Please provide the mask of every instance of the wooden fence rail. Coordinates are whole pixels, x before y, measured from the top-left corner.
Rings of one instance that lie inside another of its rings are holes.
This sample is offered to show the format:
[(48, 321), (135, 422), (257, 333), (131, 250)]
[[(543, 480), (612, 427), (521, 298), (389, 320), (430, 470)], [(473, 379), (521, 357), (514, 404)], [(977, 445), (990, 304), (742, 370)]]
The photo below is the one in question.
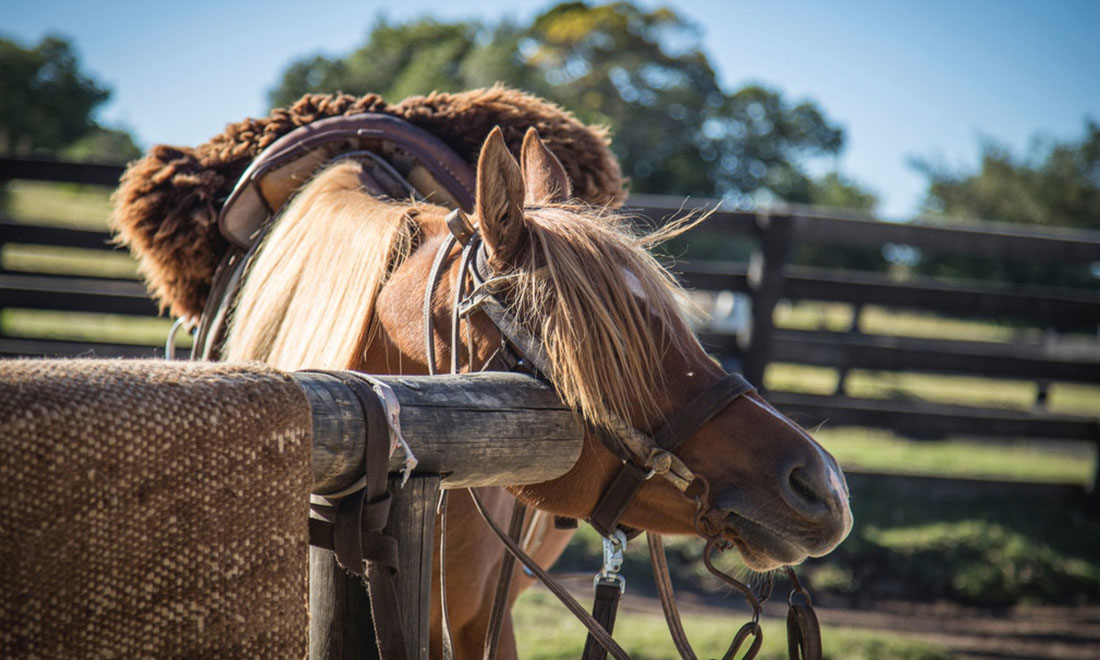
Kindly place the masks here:
[[(740, 328), (716, 323), (700, 329), (704, 344), (727, 363), (738, 364), (751, 381), (765, 386), (769, 364), (788, 363), (835, 369), (839, 379), (834, 393), (773, 391), (772, 400), (807, 426), (853, 424), (888, 428), (916, 438), (963, 434), (1098, 441), (1100, 434), (1096, 411), (1056, 412), (1047, 407), (1050, 389), (1061, 382), (1100, 387), (1100, 287), (1057, 287), (929, 277), (802, 265), (791, 261), (803, 245), (873, 249), (903, 244), (930, 256), (965, 256), (1002, 261), (1066, 264), (1083, 270), (1100, 263), (1100, 232), (992, 223), (883, 222), (870, 217), (794, 207), (763, 212), (720, 211), (685, 239), (696, 243), (727, 236), (751, 246), (752, 256), (745, 262), (694, 260), (673, 265), (687, 287), (704, 293), (735, 292), (749, 322)], [(137, 281), (0, 270), (0, 308), (115, 313), (138, 317), (156, 313)], [(927, 401), (903, 391), (893, 399), (860, 398), (849, 394), (846, 382), (853, 369), (886, 374), (924, 373), (1033, 382), (1035, 406), (1028, 411)], [(984, 341), (871, 334), (861, 331), (861, 315), (872, 305), (887, 314), (909, 311), (951, 318), (1005, 324), (1020, 330), (1012, 340)], [(156, 348), (84, 340), (4, 335), (0, 327), (0, 355), (152, 355)], [(0, 217), (0, 245), (46, 245), (102, 251), (110, 249), (106, 233), (45, 227)], [(115, 167), (0, 160), (0, 177), (112, 183), (122, 170)], [(840, 304), (851, 308), (852, 325), (839, 331), (775, 326), (777, 306), (783, 301)], [(659, 223), (685, 209), (679, 199), (633, 196), (627, 207)]]

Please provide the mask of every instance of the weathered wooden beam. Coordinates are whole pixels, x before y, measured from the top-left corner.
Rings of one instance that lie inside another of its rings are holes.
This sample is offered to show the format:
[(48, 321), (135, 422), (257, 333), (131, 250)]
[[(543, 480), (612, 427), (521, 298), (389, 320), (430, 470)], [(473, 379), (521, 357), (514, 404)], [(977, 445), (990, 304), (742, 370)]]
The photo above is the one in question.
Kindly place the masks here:
[[(400, 427), (418, 460), (417, 473), (441, 475), (443, 488), (531, 483), (550, 480), (567, 472), (580, 456), (583, 432), (577, 416), (563, 405), (552, 388), (528, 376), (500, 372), (457, 376), (372, 376), (390, 387), (400, 403)], [(314, 428), (313, 453), (314, 491), (320, 494), (336, 492), (353, 484), (362, 474), (366, 431), (361, 405), (352, 390), (330, 374), (302, 372), (293, 375), (310, 401)], [(390, 458), (389, 471), (401, 471), (404, 454), (397, 450)]]

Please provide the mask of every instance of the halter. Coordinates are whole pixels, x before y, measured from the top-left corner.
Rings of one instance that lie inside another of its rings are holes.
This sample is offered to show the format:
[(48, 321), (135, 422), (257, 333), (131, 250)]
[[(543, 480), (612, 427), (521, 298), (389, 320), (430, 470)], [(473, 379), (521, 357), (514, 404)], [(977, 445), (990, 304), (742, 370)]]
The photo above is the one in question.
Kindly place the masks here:
[[(757, 391), (741, 374), (727, 374), (689, 401), (653, 433), (642, 432), (621, 418), (613, 417), (610, 430), (590, 428), (622, 462), (622, 467), (602, 494), (588, 521), (606, 540), (622, 533), (621, 518), (644, 482), (659, 474), (696, 504), (695, 528), (707, 542), (703, 560), (709, 572), (740, 591), (753, 611), (752, 619), (738, 631), (722, 660), (734, 659), (746, 640), (753, 639), (742, 658), (749, 660), (757, 655), (763, 638), (759, 622), (763, 602), (771, 595), (773, 577), (769, 574), (763, 592), (758, 596), (751, 588), (716, 568), (711, 560), (712, 554), (732, 547), (724, 535), (724, 515), (709, 503), (709, 481), (693, 472), (675, 452), (692, 436), (738, 398)], [(484, 367), (525, 371), (553, 385), (551, 366), (543, 344), (510, 311), (503, 294), (509, 278), (492, 274), (483, 240), (465, 214), (456, 208), (445, 217), (449, 232), (436, 252), (424, 289), (423, 322), (426, 359), (430, 375), (436, 373), (432, 301), (446, 262), (457, 244), (462, 246), (451, 315), (451, 373), (458, 373), (460, 321), (478, 311), (484, 312), (502, 336), (501, 346)], [(477, 494), (470, 490), (476, 507), (510, 552), (549, 587), (583, 623), (600, 646), (619, 660), (629, 660), (624, 651), (614, 642), (603, 625), (586, 612), (515, 543), (515, 514), (512, 535), (507, 535), (489, 518)], [(820, 658), (819, 632), (809, 597), (791, 568), (786, 568), (793, 585), (788, 623), (790, 657)], [(660, 536), (647, 533), (655, 579), (673, 641), (684, 660), (697, 660), (680, 624)], [(486, 649), (494, 649), (495, 632), (491, 629)], [(586, 646), (585, 658), (602, 656), (602, 651), (591, 654)], [(796, 595), (806, 602), (794, 603)]]
[[(436, 374), (431, 302), (445, 263), (457, 244), (462, 246), (460, 268), (452, 306), (450, 369), (458, 372), (460, 320), (481, 310), (502, 334), (502, 344), (484, 367), (496, 370), (526, 372), (552, 384), (549, 362), (541, 341), (514, 317), (502, 295), (508, 280), (490, 272), (482, 238), (458, 207), (473, 207), (474, 174), (466, 163), (432, 135), (393, 116), (365, 113), (316, 121), (293, 131), (272, 143), (245, 171), (219, 213), (219, 229), (231, 246), (216, 271), (195, 336), (191, 359), (217, 359), (230, 312), (246, 269), (278, 213), (297, 187), (324, 163), (339, 157), (353, 157), (363, 165), (362, 184), (373, 196), (393, 198), (426, 197), (457, 209), (446, 216), (449, 232), (436, 254), (425, 288), (423, 314), (425, 347), (429, 373)], [(709, 556), (728, 547), (721, 513), (709, 504), (709, 482), (695, 473), (674, 453), (686, 440), (736, 399), (756, 390), (742, 376), (732, 373), (712, 384), (652, 434), (641, 432), (621, 418), (612, 420), (612, 429), (590, 429), (622, 462), (621, 468), (593, 510), (589, 522), (606, 538), (620, 530), (619, 520), (645, 481), (659, 474), (696, 504), (695, 529), (707, 542), (704, 561), (709, 571), (743, 593), (754, 614), (738, 632), (722, 660), (732, 660), (748, 637), (754, 638), (742, 658), (753, 659), (761, 646), (759, 619), (761, 604), (771, 593), (771, 575), (761, 595), (714, 567)], [(488, 515), (475, 490), (470, 490), (475, 506), (511, 554), (546, 585), (589, 630), (591, 644), (586, 645), (585, 659), (604, 657), (598, 646), (618, 660), (630, 659), (610, 635), (611, 626), (592, 617), (515, 542), (526, 509), (517, 501), (510, 537)], [(793, 587), (789, 596), (788, 633), (790, 658), (820, 659), (820, 635), (808, 594), (788, 566)], [(684, 660), (697, 660), (680, 624), (660, 536), (647, 533), (655, 580), (673, 641)], [(495, 645), (513, 566), (505, 560), (492, 613), (486, 656), (495, 657)], [(365, 406), (378, 403), (354, 378), (350, 385)], [(366, 507), (364, 498), (350, 497), (348, 506)], [(443, 622), (447, 627), (445, 586), (442, 590)], [(449, 634), (444, 633), (445, 655), (449, 657)], [(335, 532), (328, 531), (328, 545), (335, 545)], [(441, 542), (445, 533), (446, 515), (442, 516)], [(394, 643), (396, 658), (405, 645)], [(385, 485), (384, 476), (367, 480)]]

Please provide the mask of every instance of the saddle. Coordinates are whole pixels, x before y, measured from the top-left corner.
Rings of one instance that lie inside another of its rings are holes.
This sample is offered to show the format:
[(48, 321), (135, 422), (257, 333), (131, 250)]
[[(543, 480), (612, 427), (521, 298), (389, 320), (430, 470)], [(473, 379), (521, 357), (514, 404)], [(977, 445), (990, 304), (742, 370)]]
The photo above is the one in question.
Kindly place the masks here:
[(476, 186), (474, 170), (456, 153), (432, 134), (396, 116), (377, 113), (362, 113), (321, 119), (293, 130), (272, 143), (246, 168), (221, 208), (217, 222), (219, 231), (231, 245), (215, 272), (191, 353), (192, 359), (217, 360), (224, 337), (229, 309), (237, 295), (244, 269), (274, 217), (319, 168), (336, 160), (353, 158), (363, 165), (360, 183), (372, 195), (383, 198), (424, 200), (453, 209), (472, 211)]
[(321, 119), (292, 131), (271, 144), (247, 168), (223, 205), (218, 220), (219, 230), (233, 245), (245, 250), (250, 248), (259, 230), (322, 165), (337, 158), (353, 157), (361, 161), (365, 168), (363, 185), (373, 194), (398, 199), (414, 194), (442, 206), (471, 210), (474, 202), (474, 173), (465, 161), (433, 135), (395, 116), (375, 112)]

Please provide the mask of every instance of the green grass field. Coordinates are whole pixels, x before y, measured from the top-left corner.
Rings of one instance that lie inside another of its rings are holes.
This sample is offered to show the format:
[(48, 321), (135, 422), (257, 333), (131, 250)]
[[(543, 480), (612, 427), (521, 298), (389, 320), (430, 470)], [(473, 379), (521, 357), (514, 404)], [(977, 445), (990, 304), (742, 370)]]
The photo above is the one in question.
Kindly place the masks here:
[[(569, 615), (562, 616), (564, 609), (551, 594), (540, 590), (528, 590), (520, 598), (514, 611), (519, 656), (527, 660), (565, 660), (580, 657), (585, 641), (585, 629)], [(944, 649), (883, 632), (825, 627), (822, 631), (822, 643), (828, 660), (946, 660), (952, 656)], [(621, 612), (616, 624), (615, 638), (635, 660), (672, 660), (680, 658), (670, 639), (664, 619), (659, 613)], [(729, 615), (693, 614), (683, 619), (685, 631), (700, 657), (721, 657), (736, 631), (746, 620), (744, 611), (733, 611)], [(762, 660), (779, 660), (787, 658), (785, 621), (765, 618), (762, 622), (764, 642), (758, 658)]]

